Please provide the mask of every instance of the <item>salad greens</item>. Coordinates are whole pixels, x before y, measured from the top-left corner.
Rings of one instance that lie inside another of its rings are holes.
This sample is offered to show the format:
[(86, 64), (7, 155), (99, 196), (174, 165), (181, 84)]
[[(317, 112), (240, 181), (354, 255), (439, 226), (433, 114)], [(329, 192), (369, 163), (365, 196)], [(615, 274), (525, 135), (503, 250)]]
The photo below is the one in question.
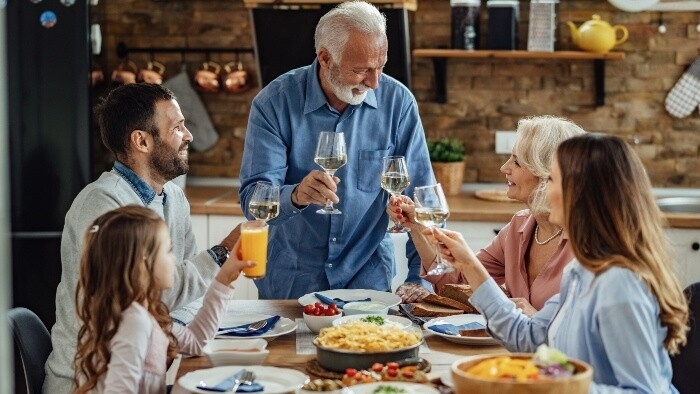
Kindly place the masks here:
[(388, 385), (379, 385), (372, 393), (383, 394), (405, 393), (404, 392), (406, 391), (402, 388)]
[(362, 317), (361, 321), (369, 323), (373, 323), (381, 326), (385, 324), (385, 320), (383, 317), (375, 315), (371, 315), (373, 316)]

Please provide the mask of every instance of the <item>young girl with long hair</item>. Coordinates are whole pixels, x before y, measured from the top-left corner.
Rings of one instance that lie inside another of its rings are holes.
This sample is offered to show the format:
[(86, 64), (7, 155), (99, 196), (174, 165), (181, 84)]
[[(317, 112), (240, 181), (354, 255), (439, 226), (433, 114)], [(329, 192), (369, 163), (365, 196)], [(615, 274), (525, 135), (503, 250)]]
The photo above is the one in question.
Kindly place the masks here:
[(78, 336), (78, 347), (74, 362), (76, 392), (155, 393), (165, 392), (165, 377), (166, 369), (178, 352), (199, 355), (207, 339), (214, 337), (227, 304), (233, 292), (231, 284), (239, 275), (242, 268), (255, 265), (251, 262), (243, 262), (237, 257), (239, 244), (235, 246), (231, 256), (222, 266), (204, 297), (203, 306), (188, 326), (173, 325), (167, 307), (161, 300), (161, 292), (173, 285), (175, 259), (167, 226), (154, 210), (130, 204), (106, 213), (96, 219), (86, 233), (76, 293), (77, 312), (82, 324)]
[(675, 354), (686, 341), (688, 326), (688, 307), (675, 274), (669, 244), (663, 230), (663, 219), (651, 192), (651, 185), (641, 162), (630, 146), (618, 137), (590, 134), (572, 138), (561, 143), (553, 162), (547, 194), (551, 209), (550, 222), (561, 225), (568, 232), (572, 249), (576, 258), (566, 269), (562, 278), (561, 292), (550, 299), (541, 311), (530, 318), (517, 311), (515, 305), (505, 297), (458, 233), (442, 230), (436, 232), (436, 240), (444, 243), (443, 254), (461, 270), (476, 289), (470, 301), (485, 315), (491, 333), (513, 351), (534, 351), (539, 344), (546, 343), (592, 365), (594, 374), (590, 392), (612, 392), (677, 393), (671, 382), (672, 373), (669, 355)]

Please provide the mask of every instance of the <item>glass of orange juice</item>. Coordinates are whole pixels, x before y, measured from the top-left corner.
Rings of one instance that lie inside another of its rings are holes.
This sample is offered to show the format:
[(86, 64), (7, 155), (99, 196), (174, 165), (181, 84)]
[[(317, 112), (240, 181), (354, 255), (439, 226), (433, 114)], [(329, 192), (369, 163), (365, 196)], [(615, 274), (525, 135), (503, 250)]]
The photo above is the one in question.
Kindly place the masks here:
[(245, 276), (253, 280), (264, 278), (266, 271), (267, 256), (268, 236), (268, 226), (264, 220), (255, 220), (242, 223), (241, 228), (241, 251), (243, 260), (252, 261), (256, 262), (255, 267), (247, 267), (242, 270)]

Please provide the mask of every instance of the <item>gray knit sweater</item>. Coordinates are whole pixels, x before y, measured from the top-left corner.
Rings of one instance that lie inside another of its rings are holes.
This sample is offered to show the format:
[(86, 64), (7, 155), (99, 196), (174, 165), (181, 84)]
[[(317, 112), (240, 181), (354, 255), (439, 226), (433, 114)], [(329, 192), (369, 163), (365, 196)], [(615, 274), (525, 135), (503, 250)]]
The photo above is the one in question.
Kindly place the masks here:
[[(99, 179), (85, 187), (75, 199), (66, 215), (61, 244), (62, 275), (56, 294), (56, 322), (51, 331), (53, 350), (48, 359), (45, 370), (47, 374), (43, 389), (44, 393), (67, 393), (72, 391), (73, 367), (73, 359), (75, 355), (79, 325), (74, 302), (79, 270), (79, 261), (84, 235), (88, 227), (98, 216), (112, 209), (131, 204), (145, 205), (133, 187), (114, 170), (102, 174)], [(189, 205), (182, 189), (168, 181), (164, 187), (166, 199), (163, 205), (163, 196), (157, 196), (146, 206), (157, 212), (165, 221), (169, 228), (176, 261), (175, 278), (173, 288), (163, 293), (163, 300), (172, 311), (185, 306), (203, 296), (218, 270), (218, 266), (206, 251), (198, 253), (192, 227)]]

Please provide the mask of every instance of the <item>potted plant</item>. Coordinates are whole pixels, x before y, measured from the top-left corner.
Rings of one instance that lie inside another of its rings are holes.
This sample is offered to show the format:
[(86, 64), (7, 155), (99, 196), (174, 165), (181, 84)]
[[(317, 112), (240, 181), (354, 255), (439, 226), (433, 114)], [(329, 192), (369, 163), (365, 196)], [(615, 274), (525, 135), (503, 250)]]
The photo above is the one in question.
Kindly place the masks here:
[(446, 195), (455, 195), (460, 193), (464, 175), (465, 167), (465, 149), (462, 141), (455, 138), (442, 138), (438, 139), (428, 139), (427, 143), (433, 171), (438, 182), (441, 184)]

